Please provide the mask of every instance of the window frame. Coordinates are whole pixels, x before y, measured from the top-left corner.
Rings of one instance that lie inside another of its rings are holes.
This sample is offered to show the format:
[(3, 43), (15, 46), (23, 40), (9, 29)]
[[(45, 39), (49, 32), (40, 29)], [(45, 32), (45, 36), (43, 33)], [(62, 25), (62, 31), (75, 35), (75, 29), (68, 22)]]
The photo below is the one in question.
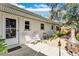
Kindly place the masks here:
[(54, 27), (52, 26), (54, 25), (51, 25), (51, 29), (52, 31)]
[[(30, 21), (25, 20), (25, 30), (30, 30)], [(27, 22), (29, 23), (26, 23)], [(27, 28), (26, 29), (26, 27), (27, 27)]]
[[(16, 19), (9, 18), (5, 18), (6, 20), (6, 39), (15, 38), (16, 38), (16, 23)], [(12, 23), (11, 21), (15, 21), (15, 22)], [(7, 24), (7, 22), (8, 22), (8, 23)], [(14, 36), (14, 34), (15, 34), (15, 35)], [(8, 36), (7, 37), (7, 35), (8, 35)], [(11, 35), (12, 35), (12, 36), (11, 37)]]
[(44, 30), (44, 25), (45, 24), (41, 23), (41, 30)]

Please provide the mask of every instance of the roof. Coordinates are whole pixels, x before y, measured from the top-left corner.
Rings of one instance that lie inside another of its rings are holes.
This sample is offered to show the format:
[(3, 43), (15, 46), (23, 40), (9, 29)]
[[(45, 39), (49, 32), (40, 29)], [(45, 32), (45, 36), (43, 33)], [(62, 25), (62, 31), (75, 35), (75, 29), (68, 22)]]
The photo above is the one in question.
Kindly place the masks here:
[(19, 7), (15, 5), (7, 3), (9, 4), (6, 5), (12, 6), (17, 8), (21, 11), (28, 14), (41, 18), (42, 18), (46, 20), (48, 19), (40, 15), (36, 14), (32, 12)]
[[(40, 20), (46, 22), (51, 23), (53, 22), (50, 22), (47, 18), (43, 17), (40, 15), (36, 14), (32, 12), (21, 8), (9, 3), (0, 3), (0, 7), (2, 4), (2, 6), (6, 6), (3, 8), (1, 9), (6, 9), (5, 7), (8, 7), (6, 8), (12, 9), (20, 12), (17, 13), (17, 15), (19, 13), (23, 13), (24, 15), (20, 14), (18, 15), (22, 15), (22, 16), (26, 15), (26, 14), (30, 15), (34, 17), (39, 18), (39, 21)], [(14, 12), (15, 15), (16, 13)], [(9, 12), (11, 11), (7, 11)], [(11, 12), (13, 13), (12, 11)], [(37, 19), (37, 20), (38, 20), (38, 19)]]

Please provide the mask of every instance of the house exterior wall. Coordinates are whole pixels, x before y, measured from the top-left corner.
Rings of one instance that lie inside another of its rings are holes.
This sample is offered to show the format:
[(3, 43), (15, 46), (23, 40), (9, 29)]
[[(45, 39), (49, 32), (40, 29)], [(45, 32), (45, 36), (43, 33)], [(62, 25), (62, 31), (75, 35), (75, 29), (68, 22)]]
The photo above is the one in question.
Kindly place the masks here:
[(4, 27), (4, 23), (6, 23), (2, 20), (5, 20), (3, 18), (3, 14), (0, 10), (0, 36), (3, 38), (5, 38), (4, 30), (5, 32), (4, 28), (5, 29)]
[[(25, 42), (31, 40), (28, 38), (26, 38), (28, 34), (31, 38), (33, 36), (35, 32), (39, 35), (40, 39), (42, 38), (43, 33), (49, 33), (47, 32), (52, 31), (51, 28), (51, 24), (45, 23), (46, 22), (36, 21), (37, 20), (27, 18), (19, 17), (19, 35), (20, 39), (19, 37), (21, 45), (23, 43), (27, 43)], [(29, 21), (30, 23), (30, 30), (25, 30), (25, 21)], [(41, 23), (45, 24), (44, 25), (44, 30), (39, 29), (41, 28)]]
[(0, 11), (0, 35), (1, 37), (2, 35), (2, 17), (1, 16), (2, 16)]
[[(22, 16), (13, 15), (8, 13), (2, 12), (0, 12), (0, 33), (3, 37), (4, 38), (5, 38), (6, 32), (5, 28), (6, 30), (5, 25), (5, 18), (10, 18), (18, 20), (18, 34), (19, 38), (18, 36), (19, 42), (19, 44), (23, 44), (26, 43), (26, 40), (29, 40), (24, 37), (26, 36), (27, 32), (31, 32), (27, 34), (31, 34), (30, 33), (33, 35), (35, 31), (36, 32), (39, 34), (40, 38), (41, 38), (44, 32), (47, 33), (50, 31), (52, 31), (51, 28), (51, 24), (40, 21), (37, 20), (37, 21), (33, 19), (21, 17)], [(25, 30), (25, 20), (29, 21), (30, 23), (30, 30)], [(44, 30), (41, 30), (40, 26), (41, 28), (41, 23), (45, 24), (44, 25)], [(9, 40), (8, 43), (11, 43)], [(14, 41), (13, 39), (12, 43)]]
[[(40, 39), (42, 38), (43, 33), (48, 33), (49, 31), (53, 31), (51, 30), (51, 26), (52, 24), (50, 22), (37, 17), (34, 17), (33, 16), (31, 17), (31, 15), (25, 14), (21, 12), (9, 8), (4, 8), (0, 10), (3, 10), (3, 11), (0, 11), (0, 36), (2, 36), (4, 38), (5, 38), (7, 43), (9, 43), (12, 44), (14, 42), (17, 41), (16, 39), (14, 39), (12, 40), (12, 39), (10, 39), (8, 40), (6, 39), (6, 28), (5, 25), (6, 25), (5, 18), (12, 18), (12, 19), (16, 19), (17, 20), (17, 29), (16, 29), (16, 32), (18, 32), (18, 38), (17, 39), (18, 39), (18, 42), (19, 44), (25, 44), (28, 41), (28, 39), (30, 39), (31, 38), (32, 39), (31, 37), (34, 36), (35, 31), (39, 35)], [(25, 20), (29, 21), (30, 22), (30, 30), (25, 30)], [(44, 24), (44, 30), (41, 30), (41, 23), (43, 23)], [(24, 16), (21, 16), (18, 14), (18, 12), (23, 14), (22, 15), (26, 15), (27, 17)], [(30, 38), (27, 38), (28, 37), (28, 34)], [(13, 14), (17, 12), (17, 14)], [(8, 11), (7, 13), (6, 11)], [(1, 7), (2, 8), (2, 7)], [(10, 12), (9, 12), (10, 11)], [(13, 12), (12, 11), (13, 11)], [(14, 11), (15, 11), (15, 12)], [(12, 12), (12, 13), (11, 12)]]

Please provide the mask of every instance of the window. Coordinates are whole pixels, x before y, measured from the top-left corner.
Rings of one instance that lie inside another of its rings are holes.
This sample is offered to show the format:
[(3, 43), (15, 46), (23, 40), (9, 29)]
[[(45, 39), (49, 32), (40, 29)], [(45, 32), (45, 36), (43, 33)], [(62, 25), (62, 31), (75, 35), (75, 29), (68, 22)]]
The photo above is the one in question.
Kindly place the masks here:
[(51, 27), (52, 31), (53, 29), (53, 24)]
[(6, 19), (6, 38), (15, 38), (16, 36), (16, 20), (15, 19), (7, 18)]
[(25, 30), (27, 29), (31, 29), (29, 27), (29, 21), (25, 21)]
[(41, 30), (44, 30), (44, 24), (41, 24)]

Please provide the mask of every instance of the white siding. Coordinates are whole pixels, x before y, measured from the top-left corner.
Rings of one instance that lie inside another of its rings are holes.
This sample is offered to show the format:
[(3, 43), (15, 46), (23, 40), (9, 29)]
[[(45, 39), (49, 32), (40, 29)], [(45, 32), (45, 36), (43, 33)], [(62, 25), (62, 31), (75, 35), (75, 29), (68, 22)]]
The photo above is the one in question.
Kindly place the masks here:
[(25, 42), (24, 37), (24, 18), (23, 17), (19, 17), (19, 43), (22, 44)]
[(3, 23), (4, 23), (3, 20), (3, 14), (4, 13), (0, 12), (0, 37), (1, 35), (4, 39), (5, 37), (3, 36), (6, 36), (2, 33), (4, 32)]
[[(30, 31), (32, 36), (34, 34), (34, 32), (37, 32), (41, 38), (42, 37), (42, 35), (45, 32), (45, 33), (48, 33), (49, 31), (51, 31), (51, 24), (45, 22), (39, 21), (38, 20), (30, 19), (29, 18), (24, 18), (25, 17), (17, 16), (17, 15), (13, 15), (8, 13), (4, 13), (3, 11), (1, 16), (1, 13), (0, 13), (0, 36), (2, 33), (3, 32), (3, 36), (5, 38), (5, 34), (7, 33), (5, 32), (5, 19), (6, 17), (13, 18), (13, 19), (17, 19), (18, 20), (18, 29), (19, 29), (18, 37), (19, 36), (18, 39), (19, 39), (19, 44), (23, 44), (23, 43), (26, 43), (26, 38), (25, 37), (28, 31), (29, 32)], [(30, 21), (30, 30), (25, 30), (25, 20)], [(43, 23), (44, 24), (44, 30), (41, 30), (41, 23)], [(3, 16), (2, 16), (3, 15)], [(3, 23), (3, 24), (2, 23)], [(28, 33), (29, 34), (29, 33)], [(28, 40), (28, 39), (27, 39)], [(10, 42), (10, 41), (9, 41)], [(12, 42), (13, 42), (13, 41)]]
[(2, 36), (2, 20), (1, 16), (2, 16), (0, 11), (0, 36)]
[[(26, 40), (29, 40), (29, 38), (26, 39), (28, 33), (30, 36), (31, 37), (34, 33), (34, 32), (38, 33), (40, 37), (42, 36), (43, 32), (48, 33), (50, 30), (51, 32), (51, 24), (45, 23), (46, 22), (37, 21), (33, 19), (26, 18), (22, 17), (19, 17), (19, 40), (20, 44), (26, 43)], [(29, 21), (30, 23), (30, 30), (25, 30), (25, 20)], [(44, 30), (41, 30), (40, 27), (41, 25), (39, 24), (43, 23), (44, 25)]]
[[(45, 21), (45, 18), (37, 17), (31, 15), (23, 12), (18, 11), (18, 9), (17, 8), (13, 9), (9, 7), (5, 6), (1, 6), (0, 4), (0, 10), (5, 11), (3, 12), (0, 11), (0, 37), (2, 34), (3, 38), (6, 38), (6, 29), (5, 24), (6, 26), (5, 18), (10, 18), (18, 20), (17, 21), (17, 26), (18, 24), (17, 29), (16, 33), (17, 32), (18, 32), (18, 36), (19, 44), (22, 44), (27, 42), (26, 39), (28, 33), (30, 36), (31, 37), (34, 33), (35, 32), (39, 34), (40, 38), (42, 37), (43, 33), (49, 33), (47, 32), (52, 31), (51, 28), (51, 24), (48, 23), (50, 23), (48, 20), (47, 22), (47, 18)], [(25, 30), (25, 20), (30, 21), (30, 30)], [(18, 41), (16, 39), (18, 38), (14, 39), (15, 38), (6, 40), (6, 42), (12, 44), (12, 43)], [(45, 24), (44, 25), (44, 30), (41, 30), (41, 23)], [(27, 38), (27, 40), (29, 39), (31, 38)], [(16, 10), (15, 11), (15, 9), (16, 9)], [(7, 12), (7, 13), (6, 14), (6, 12)], [(51, 23), (52, 23), (53, 22), (51, 22)]]

